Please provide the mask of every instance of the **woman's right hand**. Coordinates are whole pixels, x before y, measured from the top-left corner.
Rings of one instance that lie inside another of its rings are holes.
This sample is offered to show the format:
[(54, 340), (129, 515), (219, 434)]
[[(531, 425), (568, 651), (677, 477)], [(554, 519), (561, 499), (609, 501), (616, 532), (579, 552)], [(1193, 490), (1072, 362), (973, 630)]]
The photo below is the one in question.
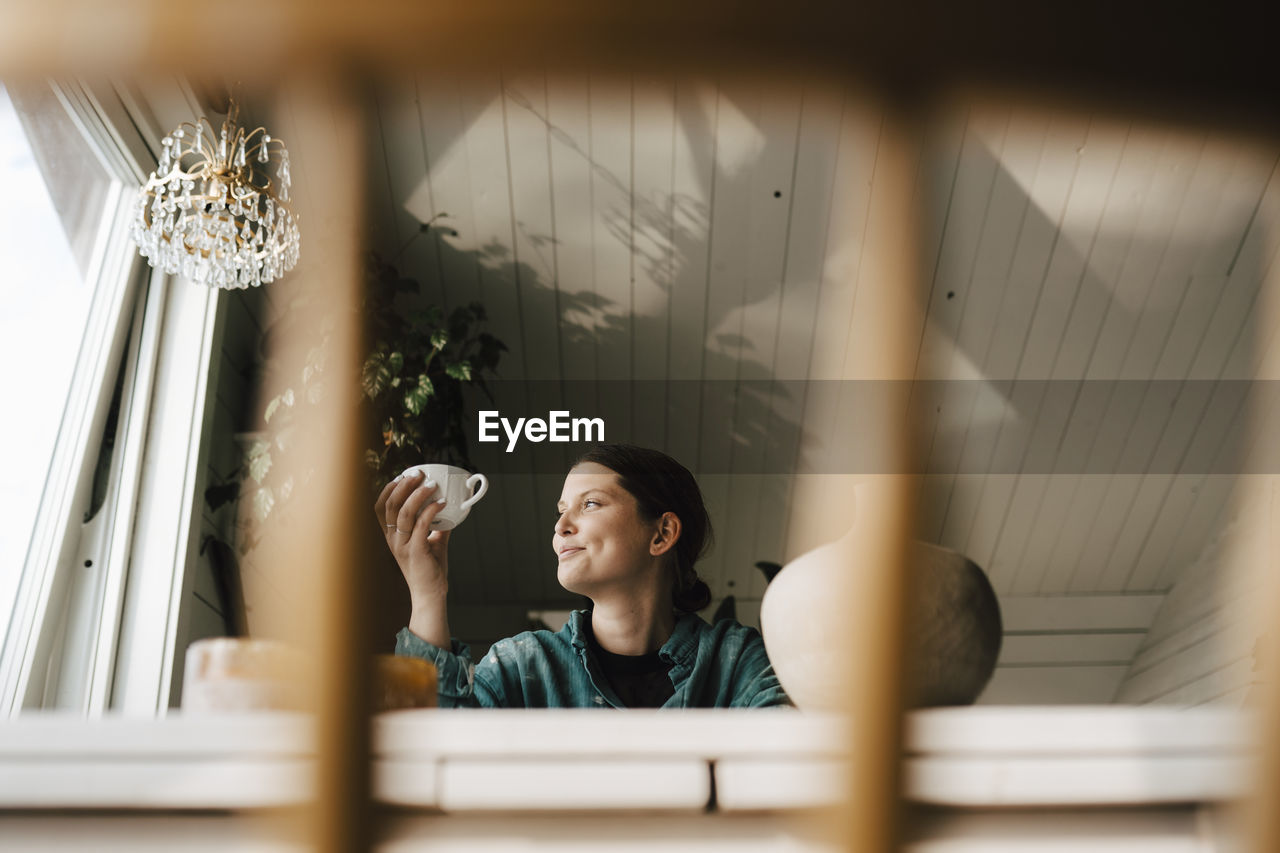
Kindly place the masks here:
[(443, 602), (448, 586), (448, 558), (447, 549), (450, 531), (432, 530), (431, 523), (444, 505), (437, 502), (437, 485), (432, 481), (424, 481), (424, 472), (416, 470), (407, 475), (392, 481), (385, 486), (374, 505), (374, 509), (388, 546), (394, 556), (407, 583), (416, 611), (420, 604), (432, 601)]

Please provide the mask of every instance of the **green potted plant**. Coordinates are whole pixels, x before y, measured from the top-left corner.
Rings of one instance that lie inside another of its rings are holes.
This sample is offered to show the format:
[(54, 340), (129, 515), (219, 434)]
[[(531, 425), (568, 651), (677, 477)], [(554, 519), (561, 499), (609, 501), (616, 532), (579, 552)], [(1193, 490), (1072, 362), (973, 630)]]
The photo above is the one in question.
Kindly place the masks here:
[[(439, 305), (424, 304), (419, 283), (401, 275), (394, 266), (372, 253), (367, 264), (367, 285), (361, 308), (366, 330), (366, 344), (358, 388), (348, 391), (359, 398), (365, 429), (364, 460), (373, 492), (407, 467), (420, 462), (444, 462), (471, 468), (465, 425), (464, 395), (470, 388), (489, 396), (486, 379), (494, 375), (506, 345), (485, 330), (486, 312), (478, 301), (445, 312)], [(276, 386), (285, 388), (267, 403), (262, 416), (263, 430), (248, 437), (241, 465), (229, 479), (206, 489), (206, 500), (213, 511), (230, 502), (244, 503), (236, 551), (242, 556), (256, 546), (266, 520), (282, 511), (294, 489), (302, 486), (288, 468), (276, 464), (290, 452), (292, 435), (301, 423), (309, 423), (308, 411), (331, 392), (327, 366), (330, 329), (321, 327), (300, 371), (291, 376), (275, 376)], [(286, 328), (296, 312), (286, 311), (281, 320), (264, 334), (262, 371), (269, 375), (282, 369), (269, 357), (273, 337), (297, 331)], [(218, 541), (224, 562), (230, 551), (227, 543)]]

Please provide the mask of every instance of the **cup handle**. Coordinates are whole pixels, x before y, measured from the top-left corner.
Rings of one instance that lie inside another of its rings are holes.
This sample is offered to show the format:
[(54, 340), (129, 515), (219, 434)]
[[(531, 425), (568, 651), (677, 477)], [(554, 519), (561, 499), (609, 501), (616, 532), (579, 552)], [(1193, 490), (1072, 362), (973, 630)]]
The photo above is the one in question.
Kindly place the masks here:
[(479, 489), (460, 505), (460, 510), (466, 510), (479, 501), (486, 493), (488, 489), (488, 481), (486, 476), (481, 473), (476, 473), (466, 480), (465, 484), (468, 489), (472, 488), (475, 483), (479, 481)]

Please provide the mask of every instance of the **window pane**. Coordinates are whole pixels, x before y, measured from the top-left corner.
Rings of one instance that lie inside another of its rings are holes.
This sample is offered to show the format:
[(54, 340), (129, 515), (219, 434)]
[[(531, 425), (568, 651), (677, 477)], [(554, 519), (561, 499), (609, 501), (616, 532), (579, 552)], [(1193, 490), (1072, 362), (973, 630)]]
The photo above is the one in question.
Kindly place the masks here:
[(0, 445), (7, 450), (8, 468), (0, 486), (0, 636), (9, 620), (87, 318), (94, 283), (86, 277), (112, 179), (49, 87), (0, 87), (0, 184), (5, 202), (0, 208), (0, 269), (4, 270), (0, 294), (0, 395), (9, 415), (0, 420)]

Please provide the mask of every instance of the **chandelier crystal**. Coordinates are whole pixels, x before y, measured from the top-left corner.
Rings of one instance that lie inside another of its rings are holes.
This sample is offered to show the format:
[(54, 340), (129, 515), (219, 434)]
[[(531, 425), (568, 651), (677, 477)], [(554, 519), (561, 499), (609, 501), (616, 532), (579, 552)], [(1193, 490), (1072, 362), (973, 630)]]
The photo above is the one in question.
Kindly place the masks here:
[(271, 137), (262, 126), (248, 132), (237, 124), (238, 108), (233, 100), (218, 134), (206, 117), (201, 117), (197, 123), (185, 122), (163, 139), (159, 164), (139, 192), (131, 235), (150, 265), (213, 287), (237, 290), (270, 282), (294, 267), (299, 257), (300, 232), (288, 207), (290, 184), (289, 154), (281, 140)]

